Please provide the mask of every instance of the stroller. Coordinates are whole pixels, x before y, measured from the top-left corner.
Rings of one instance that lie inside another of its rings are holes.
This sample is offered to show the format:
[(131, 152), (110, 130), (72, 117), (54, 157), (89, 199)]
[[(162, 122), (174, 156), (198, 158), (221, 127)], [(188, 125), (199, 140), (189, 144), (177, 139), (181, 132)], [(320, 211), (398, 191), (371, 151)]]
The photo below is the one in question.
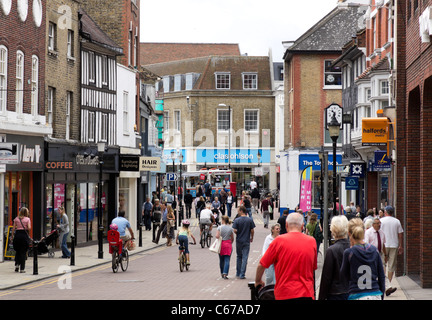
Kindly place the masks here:
[(275, 300), (274, 291), (274, 285), (261, 286), (261, 285), (255, 288), (255, 286), (254, 282), (251, 282), (247, 284), (251, 291), (251, 300)]
[[(49, 248), (48, 246), (52, 245), (58, 237), (60, 232), (56, 229), (52, 230), (47, 236), (42, 238), (37, 245), (37, 250), (39, 255), (43, 254), (48, 253), (48, 257), (53, 258), (55, 255), (53, 248)], [(29, 251), (29, 255), (34, 253), (32, 247)]]

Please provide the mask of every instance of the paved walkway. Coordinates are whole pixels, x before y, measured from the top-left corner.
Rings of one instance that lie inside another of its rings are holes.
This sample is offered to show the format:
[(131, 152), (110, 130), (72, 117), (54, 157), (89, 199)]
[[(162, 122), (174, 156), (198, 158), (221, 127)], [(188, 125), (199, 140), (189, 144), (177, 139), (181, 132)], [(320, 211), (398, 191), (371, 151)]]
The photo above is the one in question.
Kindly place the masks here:
[[(33, 258), (29, 257), (26, 264), (26, 273), (16, 273), (14, 270), (14, 260), (6, 260), (0, 264), (0, 291), (10, 289), (22, 285), (64, 274), (67, 270), (72, 272), (89, 268), (103, 264), (111, 263), (111, 256), (109, 253), (108, 243), (104, 243), (103, 248), (103, 259), (98, 259), (98, 244), (75, 248), (75, 265), (71, 266), (70, 259), (61, 259), (61, 250), (56, 250), (54, 258), (49, 258), (47, 254), (42, 255), (38, 255), (38, 263), (37, 274), (34, 274)], [(423, 289), (414, 281), (406, 276), (394, 278), (391, 284), (399, 290), (384, 299), (388, 300), (432, 300), (432, 289)], [(142, 247), (138, 246), (139, 231), (135, 232), (137, 248), (129, 253), (133, 255), (145, 251), (160, 247), (165, 245), (165, 239), (161, 239), (158, 245), (152, 242), (152, 231), (142, 231)], [(316, 274), (317, 286), (317, 290), (319, 290), (319, 283), (321, 274), (322, 262), (321, 256)], [(260, 215), (254, 215), (254, 219), (261, 219)], [(262, 223), (256, 226), (262, 228)]]

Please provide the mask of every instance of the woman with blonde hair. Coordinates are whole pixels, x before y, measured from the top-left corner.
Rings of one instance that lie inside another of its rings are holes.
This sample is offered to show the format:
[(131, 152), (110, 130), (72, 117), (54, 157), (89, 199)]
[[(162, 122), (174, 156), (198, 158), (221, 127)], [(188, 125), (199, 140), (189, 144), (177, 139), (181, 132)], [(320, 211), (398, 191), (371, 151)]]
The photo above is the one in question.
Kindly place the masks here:
[(13, 220), (13, 227), (12, 231), (13, 239), (13, 247), (15, 251), (15, 272), (25, 273), (25, 264), (27, 251), (29, 247), (29, 243), (31, 240), (30, 236), (31, 226), (31, 222), (29, 216), (29, 212), (26, 207), (22, 207), (19, 212), (18, 216)]
[(350, 247), (350, 243), (348, 237), (348, 219), (343, 215), (333, 216), (331, 222), (330, 229), (332, 236), (335, 241), (327, 250), (324, 259), (321, 278), (319, 294), (318, 300), (347, 300), (348, 296), (348, 284), (345, 282), (340, 280), (340, 269), (342, 262), (344, 251)]
[(166, 230), (167, 246), (172, 246), (172, 239), (174, 239), (175, 218), (175, 216), (174, 211), (171, 205), (168, 205), (167, 208), (167, 219)]
[(364, 238), (365, 231), (363, 221), (359, 218), (352, 218), (348, 224), (348, 233), (351, 247), (344, 251), (341, 269), (340, 270), (341, 278), (349, 283), (349, 295), (348, 300), (381, 300), (384, 298), (385, 286), (385, 276), (381, 258), (376, 248), (372, 244), (365, 243)]

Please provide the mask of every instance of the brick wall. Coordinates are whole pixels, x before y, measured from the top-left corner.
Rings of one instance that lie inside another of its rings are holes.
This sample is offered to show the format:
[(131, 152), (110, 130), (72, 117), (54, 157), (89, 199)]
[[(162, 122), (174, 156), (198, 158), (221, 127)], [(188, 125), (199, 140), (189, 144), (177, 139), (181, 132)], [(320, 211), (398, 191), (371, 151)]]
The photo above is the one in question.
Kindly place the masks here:
[[(55, 88), (55, 96), (53, 108), (53, 138), (66, 139), (66, 114), (67, 92), (72, 92), (72, 101), (70, 113), (70, 133), (69, 138), (75, 140), (80, 140), (80, 51), (78, 15), (79, 3), (74, 0), (52, 0), (47, 3), (47, 17), (46, 32), (48, 35), (48, 26), (50, 21), (56, 25), (56, 42), (55, 53), (48, 52), (46, 59), (46, 90), (48, 93), (48, 87)], [(67, 54), (68, 29), (73, 31), (73, 52), (70, 58)], [(48, 49), (48, 37), (45, 44)]]
[[(45, 81), (45, 29), (44, 27), (46, 19), (44, 10), (42, 10), (42, 19), (41, 26), (37, 26), (33, 17), (33, 6), (29, 3), (27, 16), (24, 22), (18, 17), (17, 2), (12, 0), (11, 12), (6, 16), (0, 10), (0, 45), (4, 45), (8, 51), (7, 76), (7, 83), (8, 87), (6, 107), (8, 111), (16, 111), (15, 108), (16, 69), (17, 51), (20, 50), (24, 53), (24, 69), (23, 88), (27, 91), (23, 91), (23, 113), (31, 113), (31, 85), (26, 81), (31, 79), (32, 71), (32, 55), (37, 55), (39, 60), (39, 79), (38, 114), (43, 115), (45, 111), (45, 91), (43, 85)], [(46, 5), (46, 0), (41, 0), (42, 8), (44, 9)]]
[[(396, 94), (397, 108), (397, 200), (396, 208), (397, 216), (402, 222), (404, 211), (404, 200), (406, 201), (406, 216), (407, 222), (404, 228), (406, 233), (407, 275), (419, 275), (422, 287), (432, 287), (432, 248), (430, 244), (432, 240), (432, 214), (430, 208), (430, 200), (432, 196), (432, 168), (430, 157), (432, 153), (431, 140), (432, 128), (431, 124), (432, 118), (432, 93), (432, 43), (422, 43), (419, 33), (419, 15), (423, 13), (427, 6), (432, 6), (432, 1), (418, 1), (418, 9), (414, 10), (413, 1), (402, 1), (397, 2), (399, 9), (397, 16), (398, 49)], [(401, 274), (403, 270), (403, 259), (399, 259), (397, 274)], [(403, 176), (404, 168), (406, 168), (407, 177), (406, 190), (404, 189)], [(407, 195), (404, 199), (405, 190)]]
[(319, 54), (304, 54), (302, 55), (294, 55), (290, 62), (289, 68), (285, 72), (288, 84), (288, 91), (293, 90), (288, 93), (288, 99), (285, 99), (289, 112), (288, 116), (292, 134), (289, 138), (293, 147), (318, 147), (322, 145), (324, 140), (324, 109), (330, 104), (335, 103), (342, 105), (342, 89), (323, 89), (324, 83), (324, 61), (336, 59), (339, 55)]

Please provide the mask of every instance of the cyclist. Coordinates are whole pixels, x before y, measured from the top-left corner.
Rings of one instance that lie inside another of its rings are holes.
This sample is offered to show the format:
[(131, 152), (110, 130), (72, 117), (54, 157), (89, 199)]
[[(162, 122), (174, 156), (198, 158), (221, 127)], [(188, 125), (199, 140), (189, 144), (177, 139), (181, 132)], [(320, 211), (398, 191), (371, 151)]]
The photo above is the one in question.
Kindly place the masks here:
[(190, 224), (189, 220), (185, 219), (186, 220), (182, 220), (182, 226), (179, 231), (176, 238), (176, 244), (179, 244), (179, 261), (181, 257), (181, 249), (180, 249), (183, 245), (185, 256), (186, 254), (187, 265), (190, 265), (190, 254), (188, 248), (188, 236), (191, 236), (194, 242), (194, 244), (196, 244), (196, 240), (191, 231), (189, 228)]
[(211, 209), (211, 205), (212, 204), (208, 203), (206, 204), (206, 208), (201, 211), (200, 216), (200, 237), (202, 233), (202, 231), (205, 227), (205, 225), (209, 225), (209, 231), (211, 235), (212, 226), (215, 222), (215, 221), (212, 210)]
[[(117, 225), (119, 234), (120, 234), (120, 237), (125, 245), (128, 240), (134, 239), (134, 234), (129, 221), (125, 218), (125, 211), (119, 211), (117, 217), (113, 219), (111, 223)], [(129, 234), (126, 233), (126, 228), (129, 232)]]

